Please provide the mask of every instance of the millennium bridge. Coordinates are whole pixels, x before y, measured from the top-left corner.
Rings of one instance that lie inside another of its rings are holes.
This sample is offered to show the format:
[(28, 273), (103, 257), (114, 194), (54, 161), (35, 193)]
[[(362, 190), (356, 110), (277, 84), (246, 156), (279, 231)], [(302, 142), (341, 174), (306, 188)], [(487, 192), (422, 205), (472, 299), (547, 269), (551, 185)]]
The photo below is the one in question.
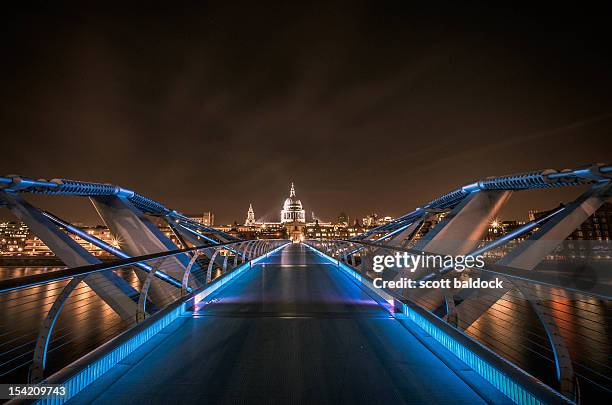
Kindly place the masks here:
[[(0, 282), (0, 383), (64, 384), (66, 396), (37, 399), (38, 403), (234, 403), (238, 402), (269, 403), (512, 403), (529, 404), (590, 402), (612, 392), (611, 337), (609, 260), (602, 269), (543, 265), (547, 257), (566, 254), (566, 238), (610, 198), (611, 164), (594, 164), (574, 169), (547, 170), (481, 179), (440, 196), (384, 225), (347, 240), (242, 240), (197, 222), (139, 193), (113, 185), (63, 179), (43, 180), (11, 175), (0, 177), (0, 205), (25, 224), (65, 264), (63, 268), (5, 275)], [(558, 187), (575, 187), (579, 196), (556, 207), (493, 241), (482, 239), (490, 223), (513, 193), (546, 193)], [(34, 204), (45, 198), (86, 197), (109, 229), (121, 242), (117, 248)], [(458, 272), (449, 267), (423, 268), (413, 272), (391, 266), (374, 273), (374, 256), (404, 254), (484, 255), (486, 266)], [(373, 287), (376, 278), (391, 282), (405, 277), (415, 280), (502, 279), (504, 288), (384, 289)], [(76, 236), (116, 257), (103, 263), (78, 243)], [(588, 241), (587, 249), (609, 259), (610, 249), (604, 242)], [(161, 220), (169, 226), (180, 243), (176, 244), (154, 224)], [(436, 217), (435, 226), (425, 226)]]

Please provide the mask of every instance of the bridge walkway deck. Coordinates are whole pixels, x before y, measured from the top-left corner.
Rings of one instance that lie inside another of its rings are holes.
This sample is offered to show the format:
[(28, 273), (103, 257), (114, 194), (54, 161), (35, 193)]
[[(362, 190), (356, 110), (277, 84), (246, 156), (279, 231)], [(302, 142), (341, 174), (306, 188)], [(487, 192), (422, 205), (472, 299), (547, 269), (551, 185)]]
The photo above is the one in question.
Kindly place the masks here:
[(302, 245), (292, 244), (262, 261), (210, 299), (197, 305), (189, 315), (175, 322), (70, 401), (71, 404), (90, 403), (165, 403), (379, 403), (383, 404), (418, 403), (434, 403), (474, 404), (490, 402), (505, 403), (508, 399), (473, 372), (467, 370), (441, 347), (433, 352), (421, 343), (419, 332), (397, 321), (363, 289), (325, 260)]

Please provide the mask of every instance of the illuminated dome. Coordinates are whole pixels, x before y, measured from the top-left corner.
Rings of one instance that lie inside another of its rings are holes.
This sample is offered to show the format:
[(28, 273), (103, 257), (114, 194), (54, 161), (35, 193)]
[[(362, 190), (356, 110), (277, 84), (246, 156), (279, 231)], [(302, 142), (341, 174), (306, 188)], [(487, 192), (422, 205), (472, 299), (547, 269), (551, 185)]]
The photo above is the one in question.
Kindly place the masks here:
[(295, 191), (293, 183), (291, 185), (290, 196), (285, 200), (281, 214), (281, 223), (292, 222), (300, 222), (305, 223), (305, 211), (302, 207), (302, 203), (299, 199), (295, 198)]

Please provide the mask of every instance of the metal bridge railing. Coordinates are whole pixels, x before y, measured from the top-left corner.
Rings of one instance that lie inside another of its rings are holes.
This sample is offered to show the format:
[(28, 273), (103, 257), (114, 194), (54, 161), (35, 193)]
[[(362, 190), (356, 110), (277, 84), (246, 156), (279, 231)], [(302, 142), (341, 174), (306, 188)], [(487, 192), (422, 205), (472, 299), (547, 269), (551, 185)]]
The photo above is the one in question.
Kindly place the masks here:
[(612, 164), (595, 163), (578, 168), (558, 170), (552, 169), (502, 176), (488, 177), (460, 187), (434, 199), (413, 211), (397, 218), (389, 223), (370, 229), (363, 233), (351, 238), (351, 240), (362, 240), (378, 234), (385, 234), (408, 226), (412, 222), (425, 216), (427, 212), (452, 209), (471, 194), (478, 191), (506, 190), (513, 191), (576, 186), (588, 184), (609, 183), (612, 179)]
[[(3, 278), (0, 282), (0, 310), (3, 314), (0, 326), (0, 382), (7, 383), (37, 382), (125, 331), (140, 324), (153, 315), (178, 302), (185, 297), (208, 287), (238, 269), (244, 269), (249, 262), (286, 243), (284, 240), (248, 240), (223, 244), (214, 243), (190, 248), (164, 252), (75, 268), (47, 269), (28, 274), (19, 271), (2, 273)], [(101, 297), (83, 281), (106, 273), (106, 278), (98, 277), (97, 291), (104, 291), (120, 278), (124, 286), (123, 291), (119, 294), (116, 288), (109, 288), (110, 293)], [(163, 270), (167, 274), (179, 275), (173, 283), (156, 277), (156, 273)], [(124, 311), (120, 313), (114, 310), (110, 303), (123, 304)], [(182, 263), (175, 257), (187, 254), (190, 258), (187, 264)]]
[(387, 246), (377, 243), (342, 240), (330, 241), (310, 241), (306, 243), (349, 266), (372, 283), (375, 278), (386, 280), (398, 280), (402, 277), (415, 280), (448, 280), (452, 284), (454, 279), (463, 280), (479, 278), (486, 279), (501, 278), (504, 289), (474, 288), (470, 289), (438, 288), (389, 289), (385, 291), (420, 307), (489, 348), (502, 357), (574, 400), (579, 398), (581, 389), (590, 389), (609, 395), (612, 391), (612, 366), (609, 361), (609, 341), (612, 337), (608, 326), (612, 310), (609, 303), (612, 298), (612, 282), (595, 277), (596, 284), (591, 276), (577, 277), (575, 271), (566, 276), (548, 269), (532, 272), (495, 265), (487, 261), (484, 269), (469, 268), (461, 272), (442, 272), (443, 268), (419, 269), (413, 272), (388, 266), (381, 272), (373, 272), (373, 256), (378, 255), (394, 255), (398, 252), (406, 252), (411, 255), (427, 253), (405, 247)]

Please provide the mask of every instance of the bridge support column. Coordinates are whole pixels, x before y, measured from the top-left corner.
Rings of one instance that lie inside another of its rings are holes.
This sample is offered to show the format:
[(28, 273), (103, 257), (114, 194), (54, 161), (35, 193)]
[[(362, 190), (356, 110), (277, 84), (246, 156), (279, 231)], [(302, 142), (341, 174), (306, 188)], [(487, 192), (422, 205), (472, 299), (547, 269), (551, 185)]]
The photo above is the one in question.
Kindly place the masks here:
[[(384, 248), (378, 247), (373, 247), (361, 248), (358, 246), (353, 250), (355, 250), (350, 256), (352, 266), (356, 268), (356, 262), (355, 253), (360, 252), (361, 261), (359, 267), (362, 271), (367, 272), (368, 268), (372, 266), (372, 257)], [(394, 247), (402, 247), (406, 245), (406, 243), (410, 241), (410, 237), (419, 227), (422, 223), (423, 220), (417, 220), (411, 224), (403, 231), (393, 236), (385, 242), (379, 242)], [(342, 255), (342, 261), (348, 262), (349, 250), (346, 254)]]
[(415, 249), (435, 253), (453, 255), (467, 254), (475, 248), (484, 235), (489, 225), (489, 220), (495, 216), (510, 196), (510, 191), (485, 191), (475, 191), (449, 213), (431, 230), (426, 234)]
[[(610, 196), (610, 186), (595, 185), (575, 200), (567, 205), (565, 209), (546, 222), (541, 228), (526, 240), (521, 243), (496, 263), (498, 264), (526, 270), (532, 270), (549, 254), (605, 202)], [(474, 322), (500, 298), (509, 290), (508, 288), (492, 290), (487, 296), (480, 299), (481, 305), (478, 311), (471, 310), (469, 314), (462, 314), (461, 304), (456, 307), (460, 318), (464, 322), (462, 326), (466, 328)], [(471, 292), (467, 291), (460, 295), (466, 295)], [(505, 278), (504, 284), (510, 284)]]
[[(447, 255), (466, 255), (475, 249), (486, 233), (491, 218), (495, 217), (504, 204), (511, 195), (511, 191), (485, 191), (474, 192), (466, 198), (449, 213), (431, 230), (419, 242), (415, 248), (422, 251)], [(446, 309), (446, 317), (452, 322), (465, 327), (475, 321), (472, 315), (464, 314), (460, 304), (456, 306), (454, 295), (460, 291), (445, 291), (443, 304)], [(495, 295), (491, 294), (486, 297), (489, 302), (490, 306), (507, 292), (496, 290)], [(420, 291), (413, 291), (409, 293), (424, 296), (428, 292)], [(397, 278), (404, 276), (404, 271), (397, 273)], [(466, 315), (471, 319), (463, 319)], [(468, 295), (474, 292), (467, 292)]]
[[(98, 213), (112, 233), (121, 238), (122, 249), (132, 256), (137, 256), (179, 249), (152, 223), (146, 218), (142, 212), (131, 204), (126, 198), (119, 196), (97, 196), (99, 197), (89, 197)], [(161, 270), (178, 280), (181, 280), (190, 258), (186, 255), (177, 255), (165, 261)], [(156, 279), (151, 286), (151, 294), (154, 302), (165, 302), (177, 297), (173, 287), (159, 283)], [(144, 282), (147, 276), (145, 272), (136, 269), (138, 277)]]

